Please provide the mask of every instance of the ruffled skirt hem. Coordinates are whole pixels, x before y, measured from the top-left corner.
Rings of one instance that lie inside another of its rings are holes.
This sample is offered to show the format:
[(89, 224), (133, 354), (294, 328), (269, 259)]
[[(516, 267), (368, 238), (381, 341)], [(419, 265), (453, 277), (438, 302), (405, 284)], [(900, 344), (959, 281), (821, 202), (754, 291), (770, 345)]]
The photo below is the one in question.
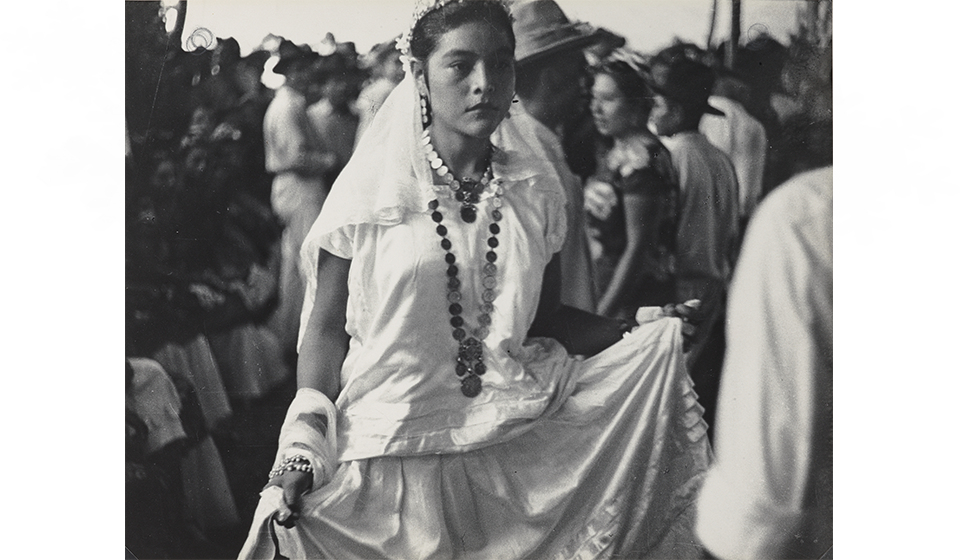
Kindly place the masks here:
[(648, 327), (660, 331), (641, 346), (630, 337), (583, 363), (582, 373), (568, 398), (515, 438), (467, 452), (403, 457), (378, 457), (342, 463), (330, 483), (304, 497), (300, 520), (289, 530), (270, 521), (281, 497), (277, 487), (265, 490), (241, 558), (273, 558), (273, 530), (282, 555), (292, 558), (462, 558), (466, 559), (539, 558), (696, 558), (702, 553), (692, 532), (695, 499), (712, 456), (700, 407), (683, 363), (679, 320), (665, 318)]

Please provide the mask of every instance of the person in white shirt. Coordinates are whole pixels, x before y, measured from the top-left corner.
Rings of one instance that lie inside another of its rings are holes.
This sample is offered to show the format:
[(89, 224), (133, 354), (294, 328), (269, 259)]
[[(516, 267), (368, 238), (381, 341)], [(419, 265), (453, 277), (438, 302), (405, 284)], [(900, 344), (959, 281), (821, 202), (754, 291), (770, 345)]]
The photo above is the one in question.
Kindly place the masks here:
[(723, 112), (723, 117), (710, 114), (704, 115), (700, 122), (699, 130), (713, 144), (722, 150), (732, 161), (737, 176), (739, 188), (738, 199), (740, 224), (742, 228), (752, 214), (760, 200), (763, 190), (763, 182), (768, 144), (766, 132), (762, 124), (749, 113), (738, 98), (741, 91), (748, 86), (731, 76), (721, 74), (718, 78), (708, 102)]
[(319, 56), (316, 52), (296, 51), (281, 59), (273, 70), (286, 76), (285, 84), (278, 89), (264, 116), (264, 134), (265, 164), (267, 171), (274, 174), (271, 193), (271, 206), (284, 226), (281, 261), (280, 296), (279, 306), (270, 319), (270, 327), (277, 335), (285, 351), (294, 352), (299, 326), (299, 316), (303, 301), (304, 283), (299, 270), (299, 252), (306, 235), (319, 213), (329, 187), (323, 180), (323, 174), (330, 164), (330, 156), (322, 153), (319, 140), (309, 121), (306, 111), (308, 104), (307, 95), (311, 81), (309, 67)]
[(321, 58), (314, 66), (315, 85), (320, 93), (320, 99), (307, 108), (307, 114), (312, 126), (320, 141), (322, 151), (334, 158), (333, 164), (324, 175), (325, 184), (331, 185), (350, 158), (354, 148), (360, 118), (354, 106), (362, 74), (351, 54), (338, 51)]
[(716, 461), (707, 476), (698, 507), (697, 533), (712, 555), (723, 559), (820, 558), (832, 545), (832, 381), (833, 377), (832, 254), (832, 166), (800, 174), (773, 191), (759, 207), (749, 227), (731, 288), (728, 343), (721, 386), (716, 433)]
[(356, 107), (359, 123), (357, 127), (355, 144), (357, 142), (372, 121), (376, 113), (396, 86), (403, 79), (403, 68), (399, 56), (399, 52), (395, 47), (395, 39), (375, 46), (368, 55), (371, 59), (370, 64), (371, 79), (362, 89), (356, 101)]

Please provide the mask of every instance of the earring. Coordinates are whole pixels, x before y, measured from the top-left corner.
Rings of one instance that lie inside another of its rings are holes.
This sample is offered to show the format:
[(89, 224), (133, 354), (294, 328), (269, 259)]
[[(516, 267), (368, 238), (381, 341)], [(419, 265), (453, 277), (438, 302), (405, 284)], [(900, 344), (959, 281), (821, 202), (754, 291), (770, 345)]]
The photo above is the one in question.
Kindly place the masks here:
[(420, 103), (421, 119), (424, 130), (430, 125), (431, 119), (431, 113), (429, 105), (425, 95), (421, 94), (420, 97)]

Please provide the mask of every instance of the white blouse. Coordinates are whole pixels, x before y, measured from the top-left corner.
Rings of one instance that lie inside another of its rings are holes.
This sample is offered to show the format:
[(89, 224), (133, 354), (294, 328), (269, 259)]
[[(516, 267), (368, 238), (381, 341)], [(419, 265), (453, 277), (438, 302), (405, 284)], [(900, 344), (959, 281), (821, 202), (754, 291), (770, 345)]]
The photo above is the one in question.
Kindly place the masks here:
[[(489, 334), (483, 341), (483, 360), (487, 367), (480, 395), (472, 399), (461, 394), (459, 378), (454, 371), (458, 349), (450, 321), (445, 254), (429, 211), (409, 215), (398, 225), (364, 224), (342, 228), (323, 248), (351, 261), (346, 328), (352, 339), (341, 373), (342, 391), (338, 400), (341, 461), (385, 455), (407, 455), (468, 450), (510, 437), (527, 421), (541, 416), (578, 364), (553, 340), (525, 340), (538, 306), (544, 269), (561, 246), (567, 231), (563, 197), (546, 177), (535, 175), (517, 181), (499, 180), (503, 189), (495, 293)], [(468, 335), (476, 327), (481, 301), (483, 271), (494, 199), (489, 187), (477, 205), (478, 219), (469, 225), (459, 218), (459, 204), (447, 196), (446, 186), (438, 186), (438, 198), (462, 284), (462, 315)]]

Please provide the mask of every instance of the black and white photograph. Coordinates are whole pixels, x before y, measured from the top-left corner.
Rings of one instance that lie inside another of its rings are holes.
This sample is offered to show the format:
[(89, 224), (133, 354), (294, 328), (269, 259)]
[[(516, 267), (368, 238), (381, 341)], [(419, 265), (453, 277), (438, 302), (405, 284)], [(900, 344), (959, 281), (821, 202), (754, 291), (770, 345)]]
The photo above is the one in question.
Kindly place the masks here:
[(826, 0), (125, 0), (124, 15), (123, 327), (125, 366), (123, 536), (126, 559), (713, 559), (834, 558), (834, 324), (833, 311), (834, 1)]

